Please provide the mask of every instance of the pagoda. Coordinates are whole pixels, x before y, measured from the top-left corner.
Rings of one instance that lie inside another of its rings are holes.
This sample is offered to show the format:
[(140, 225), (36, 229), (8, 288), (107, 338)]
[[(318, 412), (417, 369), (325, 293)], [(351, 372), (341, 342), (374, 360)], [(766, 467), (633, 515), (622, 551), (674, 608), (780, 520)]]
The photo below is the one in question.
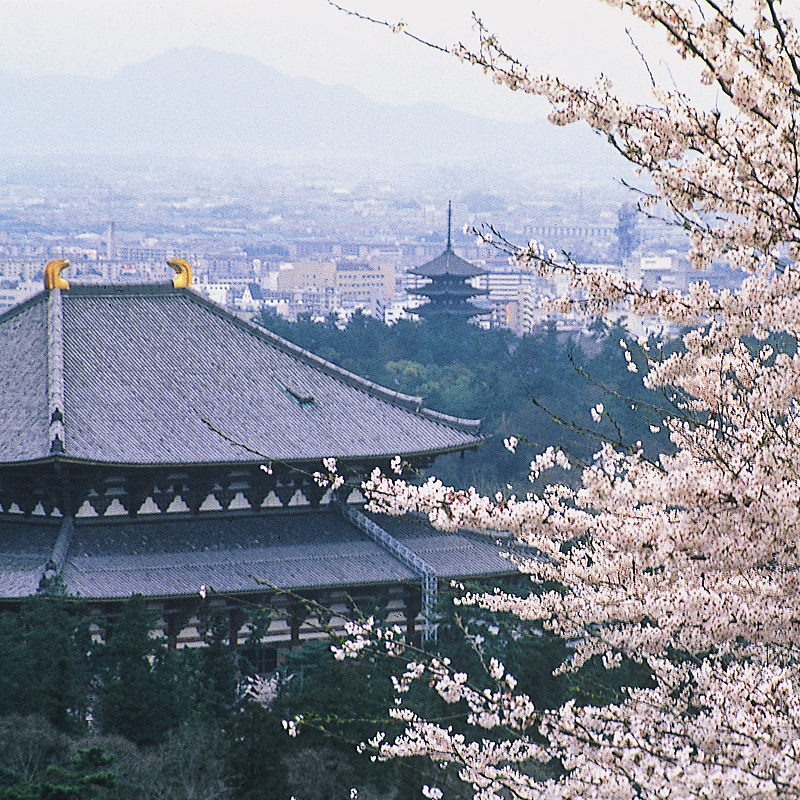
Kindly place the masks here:
[(172, 646), (201, 642), (211, 608), (229, 613), (231, 642), (236, 643), (245, 620), (241, 604), (280, 607), (263, 641), (270, 648), (289, 646), (314, 633), (316, 622), (298, 596), (334, 610), (332, 625), (342, 624), (362, 599), (378, 602), (412, 637), (432, 634), (429, 619), (440, 581), (510, 573), (514, 569), (489, 540), (467, 532), (435, 532), (424, 520), (373, 515), (365, 511), (356, 478), (334, 493), (315, 478), (328, 458), (336, 458), (340, 475), (365, 476), (377, 467), (387, 472), (394, 456), (419, 469), (429, 465), (437, 455), (476, 447), (482, 440), (479, 421), (454, 418), (425, 408), (422, 399), (380, 387), (226, 311), (191, 289), (191, 267), (180, 258), (169, 262), (178, 273), (172, 283), (133, 285), (70, 285), (60, 274), (69, 264), (59, 260), (47, 265), (44, 290), (0, 317), (0, 549), (0, 606), (13, 609), (26, 596), (54, 583), (84, 600), (94, 614), (113, 617), (132, 594), (141, 594), (161, 618), (160, 629)]
[(451, 232), (452, 210), (450, 202), (448, 208), (448, 224), (447, 243), (445, 251), (433, 260), (408, 272), (428, 281), (410, 291), (414, 294), (428, 297), (428, 302), (413, 310), (424, 318), (429, 319), (435, 316), (442, 318), (459, 318), (465, 320), (486, 313), (470, 302), (471, 298), (488, 293), (474, 287), (470, 282), (472, 278), (486, 274), (486, 270), (476, 266), (456, 255), (453, 250)]

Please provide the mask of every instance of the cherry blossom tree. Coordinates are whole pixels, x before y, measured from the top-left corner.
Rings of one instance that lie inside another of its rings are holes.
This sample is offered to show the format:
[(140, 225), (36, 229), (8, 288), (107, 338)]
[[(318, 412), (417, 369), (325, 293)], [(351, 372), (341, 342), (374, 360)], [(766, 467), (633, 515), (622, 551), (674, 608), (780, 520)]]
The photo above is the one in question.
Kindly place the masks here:
[[(588, 88), (537, 75), (504, 50), (498, 39), (477, 20), (478, 45), (452, 47), (456, 56), (483, 69), (498, 85), (549, 99), (555, 125), (585, 121), (648, 178), (638, 203), (648, 209), (661, 208), (689, 233), (691, 262), (700, 272), (688, 292), (646, 291), (638, 282), (598, 268), (581, 269), (535, 242), (516, 248), (490, 230), (483, 234), (541, 273), (570, 270), (572, 291), (556, 305), (565, 312), (580, 306), (595, 314), (623, 306), (635, 314), (654, 315), (685, 330), (681, 349), (664, 358), (650, 342), (628, 360), (650, 388), (665, 390), (675, 403), (675, 413), (663, 420), (675, 450), (652, 461), (639, 449), (603, 448), (583, 471), (580, 489), (552, 484), (541, 496), (484, 498), (474, 491), (457, 492), (431, 480), (420, 486), (375, 473), (365, 485), (374, 506), (390, 513), (424, 512), (436, 526), (510, 532), (537, 554), (518, 565), (538, 583), (552, 582), (561, 588), (540, 595), (466, 594), (459, 603), (509, 612), (537, 622), (571, 642), (571, 654), (561, 670), (577, 670), (592, 658), (611, 671), (627, 659), (643, 664), (652, 676), (651, 688), (629, 688), (621, 702), (600, 707), (567, 704), (554, 712), (535, 708), (498, 661), (486, 664), (495, 688), (481, 691), (452, 665), (436, 658), (414, 657), (397, 681), (398, 705), (391, 713), (405, 724), (405, 734), (389, 742), (379, 736), (371, 743), (380, 758), (426, 755), (438, 763), (455, 764), (477, 798), (640, 798), (783, 797), (800, 795), (800, 404), (800, 198), (800, 37), (780, 0), (755, 0), (749, 8), (730, 0), (607, 0), (664, 32), (678, 55), (702, 66), (702, 83), (716, 88), (717, 106), (704, 110), (678, 89), (653, 86), (653, 98), (639, 105), (619, 100), (605, 78)], [(467, 702), (471, 721), (485, 736), (468, 737), (419, 717), (401, 702), (410, 685), (426, 681), (446, 700)], [(349, 637), (334, 648), (339, 659), (377, 648), (397, 654), (404, 646), (368, 622), (352, 624)], [(742, 274), (740, 289), (716, 291), (702, 277), (703, 268), (723, 262)], [(530, 463), (533, 477), (555, 465), (569, 466), (565, 455), (551, 449)], [(561, 767), (545, 780), (530, 764), (554, 764)]]

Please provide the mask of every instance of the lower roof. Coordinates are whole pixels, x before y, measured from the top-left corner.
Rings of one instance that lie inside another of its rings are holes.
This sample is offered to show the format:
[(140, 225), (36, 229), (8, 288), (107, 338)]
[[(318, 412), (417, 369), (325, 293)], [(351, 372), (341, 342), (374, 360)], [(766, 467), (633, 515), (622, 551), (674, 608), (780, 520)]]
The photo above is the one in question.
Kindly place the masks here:
[[(16, 599), (35, 593), (48, 566), (58, 568), (67, 592), (90, 600), (122, 600), (136, 593), (153, 598), (196, 596), (202, 584), (222, 593), (258, 592), (270, 588), (301, 590), (356, 587), (419, 582), (419, 576), (385, 547), (347, 521), (334, 509), (306, 509), (254, 514), (210, 514), (206, 516), (171, 515), (131, 520), (14, 519), (12, 515), (0, 519), (0, 599)], [(469, 534), (438, 532), (424, 521), (377, 516), (373, 518), (398, 541), (421, 557), (442, 580), (513, 573), (515, 569), (490, 539)]]

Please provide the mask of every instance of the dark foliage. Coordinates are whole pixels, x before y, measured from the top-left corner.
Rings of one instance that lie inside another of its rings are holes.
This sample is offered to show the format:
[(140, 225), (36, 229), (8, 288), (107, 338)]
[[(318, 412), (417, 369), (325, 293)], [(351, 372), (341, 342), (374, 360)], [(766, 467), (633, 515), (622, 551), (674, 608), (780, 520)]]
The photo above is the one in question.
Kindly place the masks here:
[(47, 766), (43, 778), (39, 780), (30, 780), (12, 772), (4, 771), (0, 778), (4, 785), (0, 786), (0, 800), (90, 800), (110, 796), (109, 791), (117, 787), (116, 776), (110, 767), (114, 759), (99, 746), (91, 746), (84, 749), (79, 749), (68, 765), (52, 763)]
[(238, 683), (238, 667), (236, 655), (228, 645), (229, 629), (230, 625), (227, 613), (219, 609), (211, 614), (205, 638), (207, 646), (193, 652), (184, 650), (181, 654), (185, 659), (193, 658), (194, 673), (192, 677), (196, 706), (201, 717), (220, 720), (224, 719), (235, 709)]
[(227, 756), (226, 761), (226, 775), (233, 800), (287, 800), (292, 795), (281, 756), (290, 746), (286, 732), (283, 728), (281, 719), (275, 713), (256, 704), (249, 704), (232, 718), (226, 729)]
[(155, 616), (147, 612), (141, 596), (134, 596), (124, 607), (120, 616), (106, 631), (104, 644), (96, 646), (94, 652), (98, 681), (96, 717), (104, 733), (121, 735), (140, 745), (151, 745), (163, 741), (169, 731), (175, 728), (186, 717), (190, 699), (187, 693), (182, 666), (174, 654), (168, 652), (163, 642), (152, 637), (150, 633), (156, 622)]
[(40, 715), (61, 730), (75, 732), (82, 729), (89, 704), (91, 675), (88, 655), (91, 649), (91, 637), (80, 604), (56, 594), (43, 593), (24, 599), (19, 613), (0, 613), (0, 650), (3, 666), (0, 672), (0, 714)]
[[(645, 353), (623, 328), (606, 326), (600, 319), (585, 333), (559, 331), (554, 322), (520, 339), (503, 330), (483, 330), (460, 320), (419, 322), (401, 321), (392, 327), (357, 313), (345, 329), (339, 329), (332, 318), (320, 323), (303, 317), (294, 324), (265, 312), (260, 323), (276, 333), (342, 367), (387, 387), (424, 398), (427, 407), (456, 416), (483, 419), (483, 432), (492, 437), (476, 451), (439, 458), (430, 472), (446, 482), (462, 488), (472, 485), (490, 494), (511, 484), (516, 492), (531, 490), (527, 478), (530, 458), (550, 446), (559, 446), (580, 464), (589, 463), (605, 438), (627, 446), (641, 440), (646, 453), (668, 452), (670, 445), (663, 432), (653, 433), (649, 426), (659, 427), (669, 402), (643, 387)], [(511, 434), (524, 439), (515, 456), (503, 448), (503, 439)], [(588, 410), (600, 402), (606, 408), (601, 424), (593, 423)], [(624, 340), (641, 370), (630, 372), (620, 340)], [(556, 479), (575, 479), (572, 475), (555, 475)]]

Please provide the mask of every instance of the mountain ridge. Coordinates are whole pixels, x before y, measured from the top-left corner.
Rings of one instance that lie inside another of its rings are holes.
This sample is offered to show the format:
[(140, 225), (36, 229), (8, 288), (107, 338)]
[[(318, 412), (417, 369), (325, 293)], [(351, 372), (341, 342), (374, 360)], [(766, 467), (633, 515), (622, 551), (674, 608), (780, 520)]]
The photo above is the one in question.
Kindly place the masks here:
[(586, 129), (554, 129), (548, 124), (499, 123), (430, 103), (400, 106), (378, 103), (348, 86), (327, 86), (309, 78), (292, 78), (247, 56), (194, 47), (170, 49), (146, 61), (128, 65), (110, 79), (70, 76), (21, 77), (0, 70), (0, 105), (4, 111), (0, 128), (0, 153), (8, 155), (90, 155), (107, 156), (143, 154), (186, 156), (216, 155), (251, 157), (277, 152), (321, 156), (432, 162), (475, 161), (549, 165), (558, 164), (579, 170), (581, 162), (595, 169), (613, 164), (606, 149)]

